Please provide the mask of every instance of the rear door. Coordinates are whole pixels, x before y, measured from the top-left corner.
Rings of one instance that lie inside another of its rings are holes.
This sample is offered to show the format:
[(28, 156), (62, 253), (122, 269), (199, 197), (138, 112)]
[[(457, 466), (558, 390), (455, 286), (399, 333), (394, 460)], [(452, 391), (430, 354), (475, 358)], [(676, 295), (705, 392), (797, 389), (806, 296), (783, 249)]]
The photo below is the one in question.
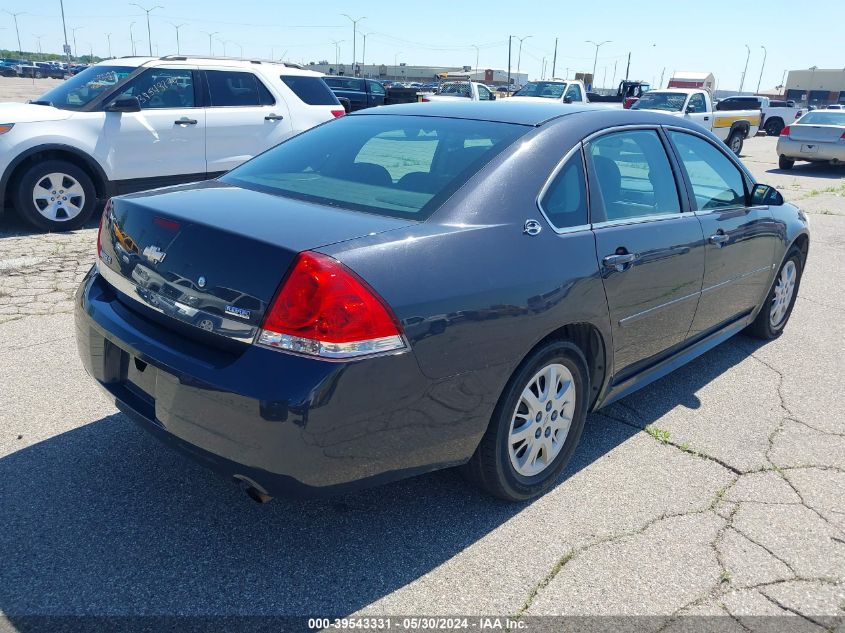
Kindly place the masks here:
[(202, 71), (205, 86), (206, 110), (206, 149), (207, 171), (211, 174), (218, 174), (229, 170), (282, 141), (290, 135), (292, 127), (288, 111), (285, 103), (279, 103), (259, 77), (252, 72), (232, 69), (210, 69)]
[(674, 346), (681, 344), (686, 338), (696, 310), (704, 271), (704, 244), (700, 223), (694, 214), (686, 211), (661, 132), (656, 129), (623, 129), (602, 134), (589, 140), (586, 145), (590, 176), (591, 221), (611, 319), (614, 354), (614, 373), (618, 379), (628, 377)]
[(669, 130), (668, 136), (677, 154), (692, 197), (691, 204), (702, 226), (706, 243), (705, 271), (701, 299), (690, 334), (695, 336), (729, 323), (747, 314), (761, 302), (769, 284), (774, 257), (777, 235), (771, 213), (766, 206), (749, 206), (749, 191), (748, 180), (740, 169), (722, 148), (702, 136), (687, 131)]

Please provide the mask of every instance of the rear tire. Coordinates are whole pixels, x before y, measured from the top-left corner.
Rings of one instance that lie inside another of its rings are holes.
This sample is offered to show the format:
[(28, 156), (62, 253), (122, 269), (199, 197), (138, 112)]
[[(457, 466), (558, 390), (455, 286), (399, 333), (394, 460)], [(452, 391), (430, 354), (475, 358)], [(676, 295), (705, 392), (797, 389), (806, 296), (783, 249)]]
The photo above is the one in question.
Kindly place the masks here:
[(779, 168), (783, 170), (789, 170), (793, 168), (795, 161), (784, 156), (779, 156)]
[(772, 119), (774, 120), (767, 121), (765, 125), (765, 130), (767, 135), (775, 137), (779, 136), (781, 132), (784, 127), (784, 123), (779, 119)]
[(798, 294), (802, 272), (802, 254), (798, 248), (793, 247), (788, 253), (757, 316), (748, 329), (748, 333), (755, 337), (770, 341), (780, 336), (788, 322)]
[(464, 474), (474, 483), (490, 494), (509, 501), (522, 501), (537, 497), (551, 488), (571, 458), (582, 434), (588, 408), (589, 376), (587, 363), (580, 349), (569, 341), (553, 341), (538, 349), (525, 359), (508, 382), (498, 402), (486, 432), (469, 463), (464, 466)]
[(96, 205), (96, 190), (91, 178), (82, 168), (68, 161), (62, 160), (49, 160), (35, 163), (19, 177), (14, 207), (20, 216), (34, 226), (45, 231), (66, 231), (78, 229), (91, 217)]
[(734, 130), (729, 136), (726, 142), (727, 145), (736, 156), (740, 156), (744, 143), (743, 133), (738, 130)]

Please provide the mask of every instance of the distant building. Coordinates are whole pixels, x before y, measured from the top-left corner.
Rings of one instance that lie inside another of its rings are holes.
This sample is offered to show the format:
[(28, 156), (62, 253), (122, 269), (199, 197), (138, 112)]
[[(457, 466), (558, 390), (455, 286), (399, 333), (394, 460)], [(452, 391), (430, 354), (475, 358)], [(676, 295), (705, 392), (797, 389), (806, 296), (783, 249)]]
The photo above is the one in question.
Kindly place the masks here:
[(785, 98), (801, 104), (820, 106), (835, 103), (845, 104), (845, 69), (811, 69), (802, 70), (791, 70), (788, 74), (785, 89)]
[[(440, 76), (457, 76), (465, 79), (469, 77), (474, 81), (496, 85), (507, 85), (507, 69), (480, 69), (476, 72), (471, 67), (411, 66), (401, 62), (397, 64), (357, 64), (356, 73), (352, 72), (351, 64), (330, 64), (326, 63), (310, 64), (304, 67), (311, 70), (329, 75), (341, 75), (350, 76), (354, 75), (381, 80), (391, 80), (405, 82), (416, 82), (425, 83), (437, 81)], [(528, 74), (511, 71), (511, 83), (521, 85), (528, 81)]]
[(716, 91), (716, 81), (713, 73), (690, 71), (675, 71), (669, 82), (667, 88), (698, 89), (706, 90), (712, 94)]

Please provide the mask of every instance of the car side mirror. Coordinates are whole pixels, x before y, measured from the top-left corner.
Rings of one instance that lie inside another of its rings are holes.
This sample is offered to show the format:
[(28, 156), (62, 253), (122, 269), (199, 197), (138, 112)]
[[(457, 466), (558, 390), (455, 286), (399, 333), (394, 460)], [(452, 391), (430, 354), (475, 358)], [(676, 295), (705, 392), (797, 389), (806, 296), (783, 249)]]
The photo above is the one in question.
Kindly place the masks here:
[(119, 96), (104, 107), (106, 112), (126, 112), (128, 113), (141, 111), (140, 101), (137, 97), (131, 96)]
[(571, 104), (573, 101), (571, 96), (566, 96), (563, 101), (567, 104)]
[(696, 111), (696, 107), (693, 105), (689, 105), (688, 107), (687, 105), (686, 112), (688, 114), (695, 113)]
[(780, 206), (784, 204), (784, 199), (781, 193), (771, 186), (763, 184), (756, 184), (752, 190), (751, 195), (752, 206)]
[(490, 94), (490, 99), (491, 101), (496, 100), (496, 95), (491, 93)]

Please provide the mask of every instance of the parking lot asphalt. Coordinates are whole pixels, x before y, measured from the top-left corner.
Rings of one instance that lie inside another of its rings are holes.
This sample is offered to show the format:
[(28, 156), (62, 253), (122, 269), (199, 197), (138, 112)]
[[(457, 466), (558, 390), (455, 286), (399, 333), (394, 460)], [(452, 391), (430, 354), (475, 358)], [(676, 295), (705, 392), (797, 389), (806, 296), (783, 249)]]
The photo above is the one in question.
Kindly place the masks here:
[(809, 211), (812, 234), (809, 261), (790, 324), (781, 338), (767, 344), (739, 335), (662, 380), (591, 416), (572, 463), (552, 492), (529, 504), (506, 504), (477, 493), (450, 470), (331, 500), (255, 504), (231, 483), (162, 446), (118, 412), (94, 386), (76, 358), (70, 295), (94, 257), (95, 225), (72, 234), (38, 235), (10, 216), (0, 225), (0, 608), (11, 624), (30, 614), (334, 615), (365, 614), (632, 615), (665, 617), (632, 621), (640, 631), (684, 626), (683, 615), (717, 615), (705, 630), (761, 630), (767, 627), (753, 616), (783, 615), (786, 630), (819, 631), (832, 628), (845, 614), (845, 399), (842, 388), (845, 294), (845, 168), (799, 166), (788, 173), (777, 169), (773, 138), (749, 139), (743, 157), (760, 181), (774, 185)]

